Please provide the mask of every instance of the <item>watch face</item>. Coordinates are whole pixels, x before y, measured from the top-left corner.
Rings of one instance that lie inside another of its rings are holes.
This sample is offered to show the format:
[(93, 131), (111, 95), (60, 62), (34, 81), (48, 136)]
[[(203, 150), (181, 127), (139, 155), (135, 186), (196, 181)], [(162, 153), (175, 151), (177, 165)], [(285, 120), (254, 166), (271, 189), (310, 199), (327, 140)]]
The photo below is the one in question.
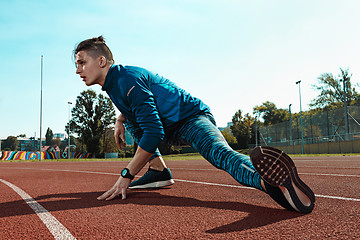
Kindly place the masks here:
[(123, 177), (126, 176), (127, 172), (128, 174), (128, 168), (127, 170), (126, 168), (122, 170), (121, 174)]

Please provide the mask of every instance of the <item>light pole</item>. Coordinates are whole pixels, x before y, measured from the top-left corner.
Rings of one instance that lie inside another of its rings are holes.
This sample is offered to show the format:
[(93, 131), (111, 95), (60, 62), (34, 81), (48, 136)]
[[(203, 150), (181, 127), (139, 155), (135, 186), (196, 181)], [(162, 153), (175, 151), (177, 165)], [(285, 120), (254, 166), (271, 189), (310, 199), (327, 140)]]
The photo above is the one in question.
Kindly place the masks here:
[(341, 81), (343, 82), (343, 86), (344, 92), (343, 96), (344, 100), (344, 104), (345, 118), (345, 139), (346, 141), (349, 140), (349, 130), (348, 121), (347, 104), (347, 100), (346, 91), (347, 91), (346, 87), (346, 83), (347, 79), (344, 77)]
[(39, 146), (40, 156), (40, 162), (42, 159), (42, 143), (41, 139), (42, 131), (42, 94), (43, 78), (43, 55), (41, 55), (41, 83), (40, 100), (40, 142)]
[(257, 130), (258, 132), (257, 123), (257, 116), (255, 116), (255, 147), (259, 146), (258, 145), (258, 135)]
[(70, 126), (71, 114), (71, 110), (70, 112), (71, 108), (72, 102), (68, 102), (69, 116), (68, 115), (69, 120), (68, 127), (68, 159), (70, 159), (70, 152), (71, 154), (70, 147)]
[(302, 150), (302, 154), (304, 154), (304, 145), (303, 130), (303, 124), (302, 113), (301, 98), (301, 90), (300, 86), (301, 80), (300, 80), (295, 83), (298, 84), (299, 84), (299, 91), (300, 107), (300, 116), (301, 130), (301, 134)]
[(291, 108), (292, 104), (289, 104), (289, 135), (290, 145), (292, 145), (292, 125), (291, 112)]

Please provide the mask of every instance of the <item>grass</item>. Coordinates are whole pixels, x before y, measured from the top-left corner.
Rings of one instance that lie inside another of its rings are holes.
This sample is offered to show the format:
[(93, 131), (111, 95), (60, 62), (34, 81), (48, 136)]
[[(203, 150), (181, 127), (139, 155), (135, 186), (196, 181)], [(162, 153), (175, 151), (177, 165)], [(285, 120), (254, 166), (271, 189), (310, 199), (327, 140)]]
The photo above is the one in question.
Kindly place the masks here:
[[(101, 158), (87, 158), (85, 159), (49, 159), (41, 160), (41, 162), (93, 162), (97, 161), (98, 162), (119, 161), (129, 161), (133, 158), (105, 158), (107, 159)], [(197, 160), (203, 160), (204, 158), (198, 153), (187, 153), (185, 154), (179, 154), (167, 155), (163, 156), (164, 160), (167, 161), (176, 161)], [(293, 158), (296, 157), (324, 157), (345, 156), (360, 156), (360, 154), (358, 153), (348, 153), (344, 154), (289, 154), (289, 156)], [(0, 161), (0, 163), (3, 162), (40, 162), (40, 160), (3, 160), (5, 161)]]
[(340, 153), (338, 154), (289, 154), (290, 157), (325, 157), (342, 156), (360, 156), (360, 153)]
[[(83, 159), (43, 159), (41, 162), (92, 162), (101, 161), (105, 162), (112, 161), (129, 161), (133, 158), (85, 158)], [(181, 154), (167, 155), (163, 156), (163, 157), (165, 161), (186, 160), (198, 160), (205, 159), (198, 153), (189, 153), (185, 154)], [(40, 161), (41, 160), (3, 160), (5, 161), (0, 161), (0, 163), (3, 162), (40, 162)]]

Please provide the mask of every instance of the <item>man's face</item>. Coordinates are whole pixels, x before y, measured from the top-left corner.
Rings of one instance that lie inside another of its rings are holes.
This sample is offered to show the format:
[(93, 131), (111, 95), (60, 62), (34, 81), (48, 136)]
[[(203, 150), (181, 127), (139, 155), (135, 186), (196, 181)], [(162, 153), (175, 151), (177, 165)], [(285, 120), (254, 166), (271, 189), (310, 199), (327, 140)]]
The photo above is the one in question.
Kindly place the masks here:
[(95, 58), (90, 55), (89, 55), (87, 51), (80, 51), (76, 54), (75, 58), (75, 62), (77, 66), (76, 70), (76, 74), (79, 74), (87, 86), (89, 86), (100, 83), (101, 74), (101, 70), (99, 58)]

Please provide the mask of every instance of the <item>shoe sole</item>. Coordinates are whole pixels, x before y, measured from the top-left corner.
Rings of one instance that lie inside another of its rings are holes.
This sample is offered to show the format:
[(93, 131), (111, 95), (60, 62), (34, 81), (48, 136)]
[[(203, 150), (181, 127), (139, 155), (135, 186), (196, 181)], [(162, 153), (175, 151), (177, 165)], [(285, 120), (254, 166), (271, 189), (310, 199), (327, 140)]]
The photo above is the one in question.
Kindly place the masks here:
[(169, 186), (174, 184), (176, 182), (172, 179), (169, 180), (161, 181), (145, 184), (143, 185), (132, 186), (128, 188), (130, 189), (138, 189), (155, 188), (159, 188)]
[[(259, 174), (262, 179), (269, 184), (273, 186), (277, 187), (281, 186), (286, 188), (284, 195), (287, 200), (292, 207), (297, 211), (303, 213), (309, 213), (314, 209), (315, 196), (313, 192), (299, 177), (294, 163), (290, 157), (287, 154), (280, 150), (275, 148), (261, 146), (263, 147), (257, 147), (253, 149), (250, 156), (252, 161), (253, 165)], [(309, 198), (311, 202), (309, 206), (304, 205), (299, 198), (294, 188), (293, 184)]]

